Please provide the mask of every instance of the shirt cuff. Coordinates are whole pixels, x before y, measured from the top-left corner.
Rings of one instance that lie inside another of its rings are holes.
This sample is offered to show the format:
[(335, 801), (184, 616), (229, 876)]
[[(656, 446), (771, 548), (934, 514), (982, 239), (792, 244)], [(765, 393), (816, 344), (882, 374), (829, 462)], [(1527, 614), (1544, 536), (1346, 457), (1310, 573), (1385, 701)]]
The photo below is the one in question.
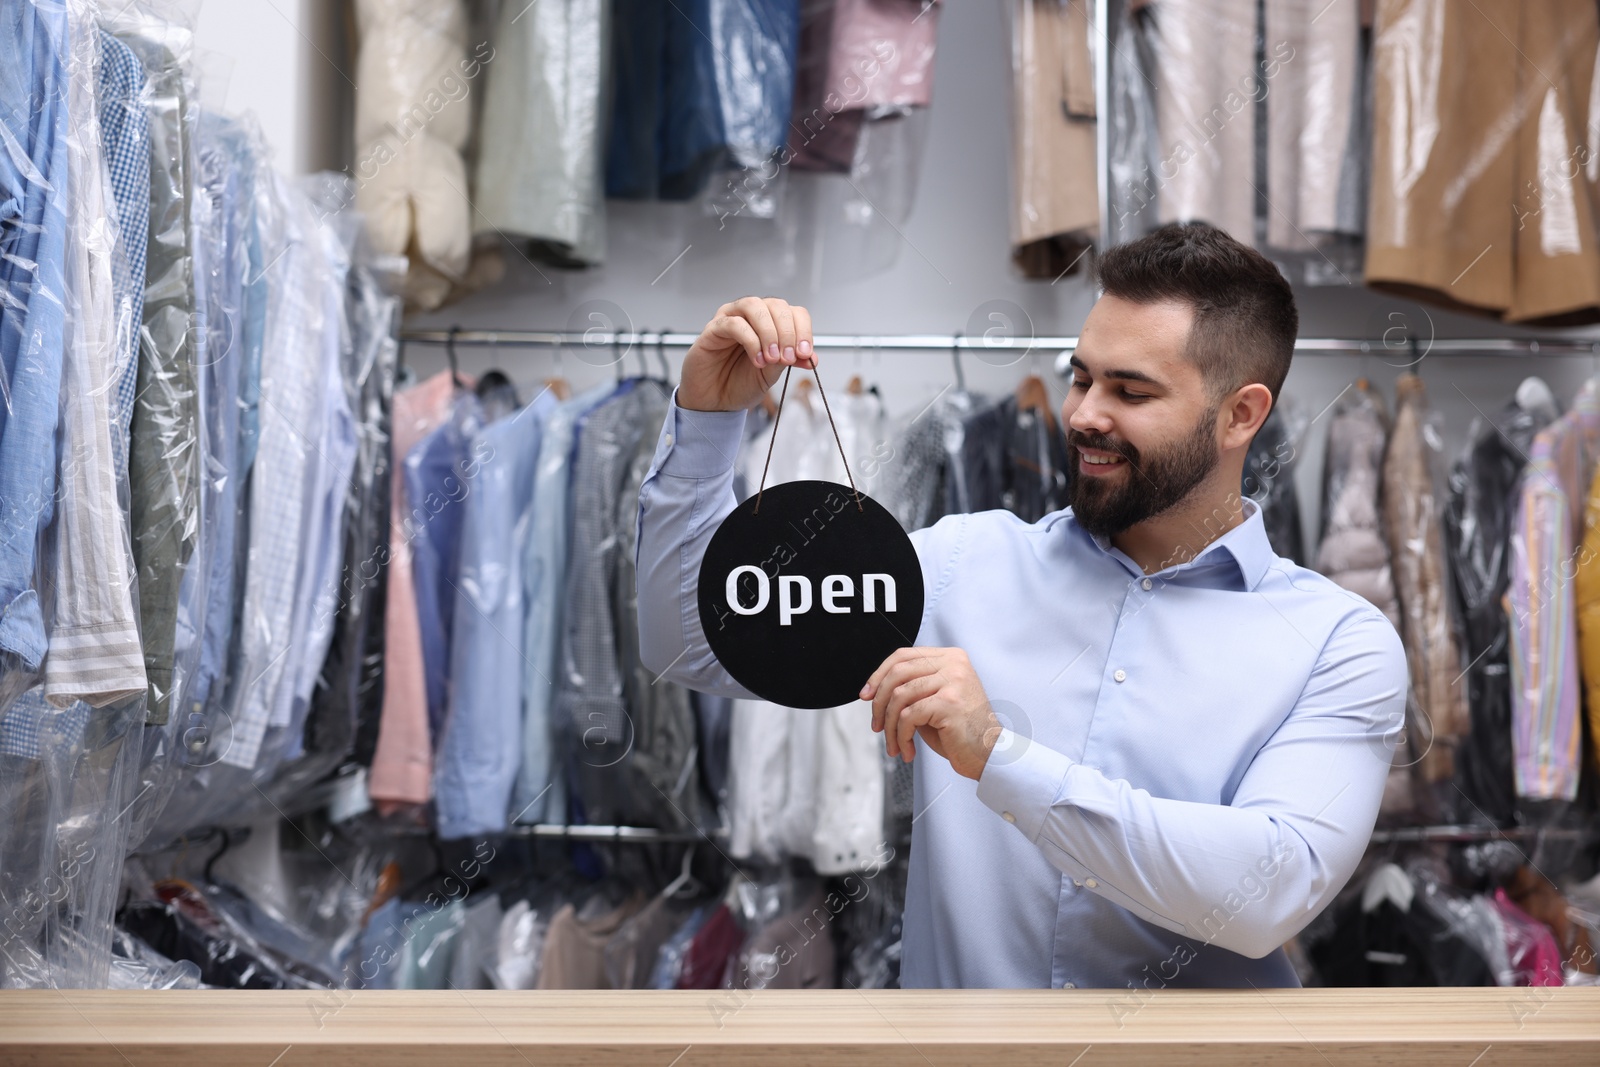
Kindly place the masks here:
[(1063, 789), (1066, 776), (1074, 761), (1040, 743), (1003, 728), (978, 781), (976, 793), (979, 800), (1017, 828), (1031, 842), (1036, 842), (1048, 813)]
[(657, 471), (667, 476), (691, 479), (717, 478), (732, 470), (742, 442), (746, 415), (744, 411), (699, 411), (679, 407), (675, 389), (671, 406), (659, 439), (654, 464)]

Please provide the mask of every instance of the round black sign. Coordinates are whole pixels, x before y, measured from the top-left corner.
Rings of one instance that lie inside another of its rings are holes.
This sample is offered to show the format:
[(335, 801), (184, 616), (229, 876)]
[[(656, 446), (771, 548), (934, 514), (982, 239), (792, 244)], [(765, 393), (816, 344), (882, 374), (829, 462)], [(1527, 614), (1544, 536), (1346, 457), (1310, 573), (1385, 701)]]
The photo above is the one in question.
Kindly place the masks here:
[(794, 481), (765, 489), (757, 512), (755, 496), (741, 503), (720, 525), (706, 550), (699, 573), (698, 606), (707, 641), (719, 661), (741, 685), (770, 702), (793, 708), (824, 709), (851, 703), (871, 674), (895, 649), (915, 644), (924, 605), (922, 571), (912, 543), (892, 515), (872, 499), (845, 486), (823, 481)]

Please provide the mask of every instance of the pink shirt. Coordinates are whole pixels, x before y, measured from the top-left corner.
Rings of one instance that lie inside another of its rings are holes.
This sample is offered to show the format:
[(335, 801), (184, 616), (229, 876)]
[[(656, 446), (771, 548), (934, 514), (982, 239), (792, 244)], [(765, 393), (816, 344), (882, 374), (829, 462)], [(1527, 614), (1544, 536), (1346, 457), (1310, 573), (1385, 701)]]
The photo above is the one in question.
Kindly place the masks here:
[(385, 620), (384, 694), (378, 737), (368, 782), (369, 796), (382, 812), (403, 804), (421, 804), (430, 800), (432, 760), (422, 649), (413, 581), (411, 543), (402, 521), (408, 507), (402, 474), (405, 456), (426, 436), (450, 418), (455, 392), (449, 372), (442, 372), (393, 397), (391, 443), (391, 533)]
[(891, 105), (927, 106), (930, 102), (938, 11), (936, 3), (925, 6), (921, 0), (839, 0), (835, 9), (825, 104), (832, 111)]

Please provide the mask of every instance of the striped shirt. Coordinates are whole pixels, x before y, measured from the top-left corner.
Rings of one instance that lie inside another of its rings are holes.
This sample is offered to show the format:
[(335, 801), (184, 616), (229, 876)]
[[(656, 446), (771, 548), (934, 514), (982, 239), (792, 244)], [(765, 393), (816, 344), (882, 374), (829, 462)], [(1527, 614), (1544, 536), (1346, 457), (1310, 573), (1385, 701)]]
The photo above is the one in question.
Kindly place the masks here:
[(1512, 735), (1516, 792), (1522, 798), (1571, 800), (1576, 796), (1580, 766), (1578, 642), (1574, 590), (1586, 490), (1600, 452), (1600, 378), (1587, 383), (1568, 412), (1534, 437), (1520, 484), (1511, 539), (1511, 577), (1506, 603), (1510, 625), (1510, 662), (1512, 674)]

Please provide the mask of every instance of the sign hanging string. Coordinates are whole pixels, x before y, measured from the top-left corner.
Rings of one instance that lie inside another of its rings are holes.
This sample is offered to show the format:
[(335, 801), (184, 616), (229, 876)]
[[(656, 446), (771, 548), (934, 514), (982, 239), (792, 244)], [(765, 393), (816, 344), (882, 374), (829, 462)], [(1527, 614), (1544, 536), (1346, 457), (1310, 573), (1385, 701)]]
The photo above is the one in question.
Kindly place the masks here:
[[(795, 365), (791, 365), (786, 368), (777, 408), (774, 416), (773, 429), (758, 491), (752, 513), (759, 513), (761, 497), (768, 472), (789, 381)], [(859, 489), (855, 486), (838, 430), (815, 366), (811, 368), (820, 395), (852, 490), (855, 494), (858, 512), (864, 511), (860, 497)]]

